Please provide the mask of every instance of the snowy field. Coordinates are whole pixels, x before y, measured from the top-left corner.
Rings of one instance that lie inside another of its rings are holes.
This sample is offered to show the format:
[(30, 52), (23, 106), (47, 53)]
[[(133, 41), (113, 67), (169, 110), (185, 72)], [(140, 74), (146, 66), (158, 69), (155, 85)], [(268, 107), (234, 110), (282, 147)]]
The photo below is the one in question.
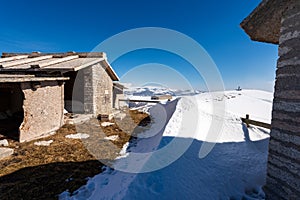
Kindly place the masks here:
[(107, 167), (104, 172), (89, 179), (88, 183), (73, 194), (65, 192), (60, 195), (60, 199), (189, 199), (202, 199), (206, 200), (221, 199), (264, 199), (264, 194), (261, 187), (265, 184), (269, 130), (253, 126), (246, 128), (239, 118), (249, 114), (251, 119), (257, 120), (268, 123), (271, 121), (272, 93), (254, 90), (244, 90), (242, 91), (228, 91), (224, 93), (203, 93), (189, 96), (185, 95), (172, 101), (147, 107), (152, 119), (151, 127), (140, 134), (138, 139), (132, 144), (127, 144), (123, 150), (124, 156), (120, 157), (111, 167)]

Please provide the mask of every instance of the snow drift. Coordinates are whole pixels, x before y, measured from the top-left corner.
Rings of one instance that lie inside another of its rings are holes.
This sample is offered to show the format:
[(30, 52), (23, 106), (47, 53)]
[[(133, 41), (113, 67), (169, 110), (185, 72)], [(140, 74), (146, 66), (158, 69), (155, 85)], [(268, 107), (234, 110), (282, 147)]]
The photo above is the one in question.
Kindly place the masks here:
[[(265, 183), (268, 141), (268, 130), (254, 126), (249, 128), (245, 127), (239, 118), (249, 113), (251, 118), (265, 122), (271, 122), (272, 94), (267, 92), (251, 90), (242, 91), (228, 91), (224, 93), (217, 93), (213, 95), (205, 93), (194, 96), (187, 96), (175, 101), (169, 102), (164, 105), (160, 104), (151, 107), (149, 111), (154, 121), (150, 129), (142, 133), (135, 143), (127, 146), (127, 157), (117, 160), (114, 165), (115, 169), (108, 167), (104, 172), (90, 179), (87, 184), (71, 195), (67, 191), (61, 194), (59, 199), (180, 199), (264, 199), (264, 194), (260, 188)], [(223, 127), (216, 137), (207, 136), (213, 118), (222, 121)], [(199, 151), (204, 142), (214, 144), (212, 151), (203, 158), (199, 158)], [(225, 103), (225, 110), (224, 115), (216, 115), (212, 106), (219, 102)]]

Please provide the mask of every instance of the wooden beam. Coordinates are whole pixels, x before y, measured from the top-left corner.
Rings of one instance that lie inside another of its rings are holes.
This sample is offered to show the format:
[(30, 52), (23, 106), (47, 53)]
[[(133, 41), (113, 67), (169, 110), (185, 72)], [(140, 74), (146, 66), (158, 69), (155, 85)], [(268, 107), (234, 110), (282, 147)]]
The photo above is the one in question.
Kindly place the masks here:
[(41, 68), (56, 64), (57, 64), (68, 61), (79, 58), (79, 55), (75, 55), (73, 56), (69, 56), (55, 60), (39, 64), (37, 64), (31, 65), (31, 68)]
[(28, 58), (28, 55), (20, 55), (18, 56), (8, 57), (4, 58), (0, 58), (0, 63), (5, 62), (13, 61), (22, 59), (27, 58)]
[(108, 62), (107, 59), (104, 59), (102, 63), (104, 63), (106, 72), (108, 73), (113, 81), (119, 81), (119, 78), (111, 66)]
[(158, 101), (160, 100), (138, 100), (124, 99), (119, 99), (119, 101), (134, 102), (138, 102), (153, 103), (160, 103), (161, 101), (162, 100)]
[(271, 129), (271, 124), (266, 123), (253, 120), (249, 119), (249, 115), (247, 113), (246, 118), (241, 118), (242, 122), (246, 123), (246, 124), (248, 128), (250, 124), (257, 126), (263, 127), (264, 128)]
[(30, 77), (36, 77), (34, 75), (30, 75), (18, 74), (0, 74), (0, 78), (22, 78), (27, 77), (25, 78)]
[(41, 56), (33, 58), (24, 59), (11, 62), (7, 63), (0, 64), (0, 68), (4, 68), (11, 67), (17, 65), (26, 64), (32, 62), (34, 62), (42, 60), (49, 59), (53, 57), (52, 55), (47, 55), (49, 56)]
[(4, 78), (0, 78), (0, 83), (4, 83), (21, 82), (31, 82), (38, 81), (42, 82), (43, 81), (65, 81), (70, 79), (67, 77), (28, 77), (24, 76), (26, 77), (14, 77), (16, 78), (10, 77)]

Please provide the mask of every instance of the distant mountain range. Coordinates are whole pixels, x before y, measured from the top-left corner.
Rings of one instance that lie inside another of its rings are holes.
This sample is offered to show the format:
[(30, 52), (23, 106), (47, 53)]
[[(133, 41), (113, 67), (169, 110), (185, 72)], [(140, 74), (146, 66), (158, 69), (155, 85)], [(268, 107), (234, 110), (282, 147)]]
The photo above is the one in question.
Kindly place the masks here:
[(174, 96), (189, 96), (199, 94), (202, 92), (198, 90), (183, 90), (166, 88), (160, 87), (146, 86), (144, 87), (133, 87), (129, 88), (124, 91), (124, 94), (128, 96), (146, 96), (161, 95), (168, 94)]

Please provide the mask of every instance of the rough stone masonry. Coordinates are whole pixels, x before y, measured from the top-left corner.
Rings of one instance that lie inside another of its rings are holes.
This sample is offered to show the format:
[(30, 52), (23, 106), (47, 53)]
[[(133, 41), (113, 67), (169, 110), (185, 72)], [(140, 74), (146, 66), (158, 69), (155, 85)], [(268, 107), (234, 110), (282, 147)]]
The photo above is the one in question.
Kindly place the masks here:
[(276, 44), (279, 44), (277, 67), (276, 74), (275, 90), (273, 104), (272, 118), (269, 148), (266, 185), (264, 189), (267, 199), (300, 199), (300, 176), (299, 172), (300, 168), (300, 96), (300, 0), (263, 0), (248, 17), (244, 19), (241, 25), (242, 27), (252, 40)]
[(275, 89), (273, 105), (271, 138), (270, 136), (268, 163), (267, 174), (267, 183), (265, 188), (268, 199), (300, 199), (300, 176), (299, 172), (300, 168), (300, 132), (299, 128), (300, 122), (300, 1), (290, 1), (283, 13), (281, 24), (279, 43), (279, 57), (277, 65)]
[(24, 120), (19, 129), (20, 133), (20, 142), (27, 141), (46, 135), (60, 128), (63, 124), (64, 95), (63, 84), (58, 84), (57, 81), (46, 81), (41, 83), (40, 87), (35, 90), (33, 90), (30, 82), (21, 83), (21, 88), (24, 95), (24, 100), (23, 104), (24, 112)]

